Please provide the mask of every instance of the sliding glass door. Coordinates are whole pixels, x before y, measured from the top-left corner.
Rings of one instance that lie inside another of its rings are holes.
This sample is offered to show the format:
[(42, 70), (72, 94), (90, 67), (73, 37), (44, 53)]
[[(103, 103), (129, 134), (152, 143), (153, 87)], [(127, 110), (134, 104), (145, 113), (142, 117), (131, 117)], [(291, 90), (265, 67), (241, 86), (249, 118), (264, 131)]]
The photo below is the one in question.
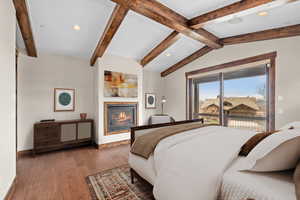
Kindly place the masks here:
[(219, 76), (217, 73), (216, 75), (208, 76), (204, 77), (198, 81), (195, 85), (195, 94), (202, 94), (200, 95), (196, 95), (195, 106), (196, 116), (194, 117), (199, 117), (204, 119), (206, 124), (220, 124), (220, 119), (219, 115), (220, 115), (219, 103), (220, 99), (219, 100), (220, 85)]
[(267, 115), (266, 117), (267, 109), (267, 75), (265, 66), (252, 68), (225, 73), (224, 74), (223, 80), (224, 84), (223, 106), (224, 114), (224, 125), (226, 126), (245, 129), (252, 129), (258, 131), (262, 131), (266, 130), (267, 120)]
[(268, 121), (267, 117), (268, 109), (268, 79), (267, 66), (265, 65), (255, 67), (235, 70), (236, 71), (222, 72), (199, 77), (193, 80), (194, 90), (194, 108), (193, 110), (194, 118), (204, 118), (206, 124), (220, 124), (225, 126), (260, 131), (268, 130)]

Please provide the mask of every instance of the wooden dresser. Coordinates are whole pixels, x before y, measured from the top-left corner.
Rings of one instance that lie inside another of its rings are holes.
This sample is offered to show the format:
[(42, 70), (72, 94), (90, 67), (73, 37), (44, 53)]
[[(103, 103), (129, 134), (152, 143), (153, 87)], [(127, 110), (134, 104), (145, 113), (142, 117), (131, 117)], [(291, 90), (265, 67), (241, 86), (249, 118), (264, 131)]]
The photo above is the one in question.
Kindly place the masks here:
[(92, 119), (85, 120), (71, 120), (65, 121), (43, 122), (34, 124), (34, 146), (33, 153), (37, 153), (50, 151), (86, 145), (92, 145), (94, 142), (94, 123)]

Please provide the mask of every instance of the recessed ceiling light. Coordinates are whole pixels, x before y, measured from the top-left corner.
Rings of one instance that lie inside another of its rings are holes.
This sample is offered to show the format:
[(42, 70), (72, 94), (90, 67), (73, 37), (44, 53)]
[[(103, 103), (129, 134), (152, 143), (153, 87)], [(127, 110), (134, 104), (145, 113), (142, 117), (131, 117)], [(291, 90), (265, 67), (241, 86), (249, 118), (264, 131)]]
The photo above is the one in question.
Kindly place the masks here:
[(74, 30), (79, 31), (81, 29), (79, 25), (74, 25), (73, 28)]
[(169, 57), (172, 55), (169, 53), (167, 53), (166, 56)]
[(260, 16), (267, 16), (268, 14), (268, 12), (264, 11), (262, 11), (257, 14)]
[(228, 20), (228, 23), (233, 24), (238, 24), (242, 22), (244, 20), (242, 18), (238, 17), (233, 17), (232, 19)]

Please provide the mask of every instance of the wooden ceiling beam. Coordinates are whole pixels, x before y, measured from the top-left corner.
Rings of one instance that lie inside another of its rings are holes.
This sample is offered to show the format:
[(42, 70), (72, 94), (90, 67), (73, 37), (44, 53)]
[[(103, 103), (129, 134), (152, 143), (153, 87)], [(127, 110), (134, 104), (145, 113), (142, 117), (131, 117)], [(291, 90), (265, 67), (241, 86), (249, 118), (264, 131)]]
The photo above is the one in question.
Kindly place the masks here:
[(29, 16), (29, 12), (27, 8), (26, 1), (24, 0), (13, 0), (14, 6), (15, 6), (16, 14), (17, 19), (22, 36), (28, 56), (35, 57), (37, 57), (37, 52), (34, 40), (31, 24)]
[[(253, 12), (257, 12), (257, 9), (251, 9), (258, 7), (263, 8), (267, 6), (270, 7), (274, 7), (288, 3), (293, 2), (299, 0), (242, 0), (238, 2), (213, 11), (195, 18), (188, 21), (188, 25), (192, 27), (193, 31), (198, 33), (203, 36), (207, 38), (216, 38), (215, 36), (201, 28), (205, 23), (224, 17), (241, 12), (247, 10), (247, 14)], [(162, 5), (164, 12), (162, 13), (166, 17), (171, 16), (179, 22), (182, 23), (187, 23), (187, 19), (180, 15), (174, 12), (168, 8)], [(158, 49), (162, 46), (168, 41), (167, 37), (161, 44), (153, 50), (152, 54), (146, 56), (142, 61), (142, 65), (146, 65), (148, 62), (147, 58), (151, 58), (149, 62), (165, 50), (168, 46), (157, 54), (153, 54), (158, 47)], [(156, 4), (153, 0), (149, 1), (147, 6), (143, 6), (149, 8), (154, 8), (155, 12), (159, 12), (159, 7), (155, 5), (149, 5), (152, 4)], [(152, 15), (154, 14), (145, 8), (145, 13), (149, 12), (148, 15)], [(143, 1), (136, 1), (137, 4), (141, 4)], [(223, 45), (222, 41), (218, 43)], [(153, 15), (152, 18), (156, 18)], [(130, 6), (134, 7), (133, 5)], [(161, 22), (164, 23), (166, 22)], [(169, 24), (164, 24), (167, 25)]]
[[(231, 45), (245, 43), (260, 41), (275, 39), (284, 38), (289, 37), (300, 36), (300, 24), (296, 25), (278, 28), (262, 31), (251, 33), (235, 36), (225, 38), (221, 39), (221, 41), (225, 46), (227, 45)], [(164, 77), (177, 70), (188, 64), (198, 58), (206, 54), (212, 50), (214, 49), (210, 48), (210, 49), (206, 46), (198, 51), (179, 62), (161, 73), (161, 76)]]
[(201, 57), (205, 55), (211, 51), (213, 50), (213, 48), (206, 46), (195, 52), (191, 55), (185, 58), (179, 62), (165, 70), (166, 71), (161, 72), (161, 76), (164, 77), (177, 70), (188, 64)]
[(221, 39), (222, 43), (225, 45), (229, 45), (245, 43), (253, 42), (258, 41), (268, 40), (282, 38), (297, 36), (300, 36), (300, 24), (296, 25), (295, 25), (284, 27), (267, 30), (252, 33), (244, 34), (236, 36), (229, 37)]
[(171, 34), (158, 45), (147, 54), (141, 61), (141, 65), (144, 66), (146, 65), (163, 52), (177, 41), (180, 39), (180, 33), (176, 31), (173, 31)]
[(95, 64), (98, 57), (102, 57), (109, 45), (115, 34), (120, 26), (126, 15), (129, 9), (128, 8), (121, 5), (116, 5), (112, 13), (104, 31), (101, 37), (93, 54), (90, 61), (90, 65), (92, 66)]
[(230, 62), (217, 65), (210, 67), (200, 69), (184, 73), (187, 75), (185, 76), (190, 76), (200, 74), (198, 73), (203, 73), (220, 70), (232, 67), (244, 65), (250, 63), (252, 63), (264, 60), (271, 60), (275, 58), (276, 58), (277, 54), (276, 50), (275, 52), (272, 52), (260, 55), (237, 60)]
[[(257, 9), (253, 9), (251, 8), (258, 8), (260, 7), (264, 9), (268, 9), (283, 5), (292, 2), (297, 1), (299, 0), (242, 0), (240, 1), (232, 4), (204, 14), (191, 19), (188, 23), (191, 28), (197, 29), (202, 27), (206, 24), (224, 17), (232, 16), (235, 14), (248, 10), (246, 14), (249, 14), (254, 13), (260, 11)], [(248, 9), (252, 9), (251, 11)]]
[(165, 6), (157, 1), (153, 0), (110, 0), (118, 4), (128, 8), (138, 13), (155, 21), (168, 27), (193, 39), (201, 42), (213, 48), (220, 48), (223, 46), (219, 42), (219, 38), (210, 33), (203, 29), (197, 30), (190, 28), (188, 24), (188, 19)]

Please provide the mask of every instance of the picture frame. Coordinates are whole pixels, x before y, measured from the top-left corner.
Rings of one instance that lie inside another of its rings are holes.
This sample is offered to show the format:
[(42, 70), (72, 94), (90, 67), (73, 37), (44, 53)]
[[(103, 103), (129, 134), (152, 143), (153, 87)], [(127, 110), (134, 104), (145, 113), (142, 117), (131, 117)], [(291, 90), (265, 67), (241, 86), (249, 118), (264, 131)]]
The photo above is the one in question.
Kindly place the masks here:
[(148, 109), (156, 109), (156, 102), (157, 104), (156, 100), (157, 102), (156, 94), (152, 93), (145, 93), (145, 108)]
[(104, 97), (108, 97), (127, 98), (137, 98), (138, 96), (138, 78), (137, 74), (127, 74), (127, 73), (104, 70)]
[(63, 88), (54, 88), (54, 112), (74, 112), (75, 110), (75, 89)]

